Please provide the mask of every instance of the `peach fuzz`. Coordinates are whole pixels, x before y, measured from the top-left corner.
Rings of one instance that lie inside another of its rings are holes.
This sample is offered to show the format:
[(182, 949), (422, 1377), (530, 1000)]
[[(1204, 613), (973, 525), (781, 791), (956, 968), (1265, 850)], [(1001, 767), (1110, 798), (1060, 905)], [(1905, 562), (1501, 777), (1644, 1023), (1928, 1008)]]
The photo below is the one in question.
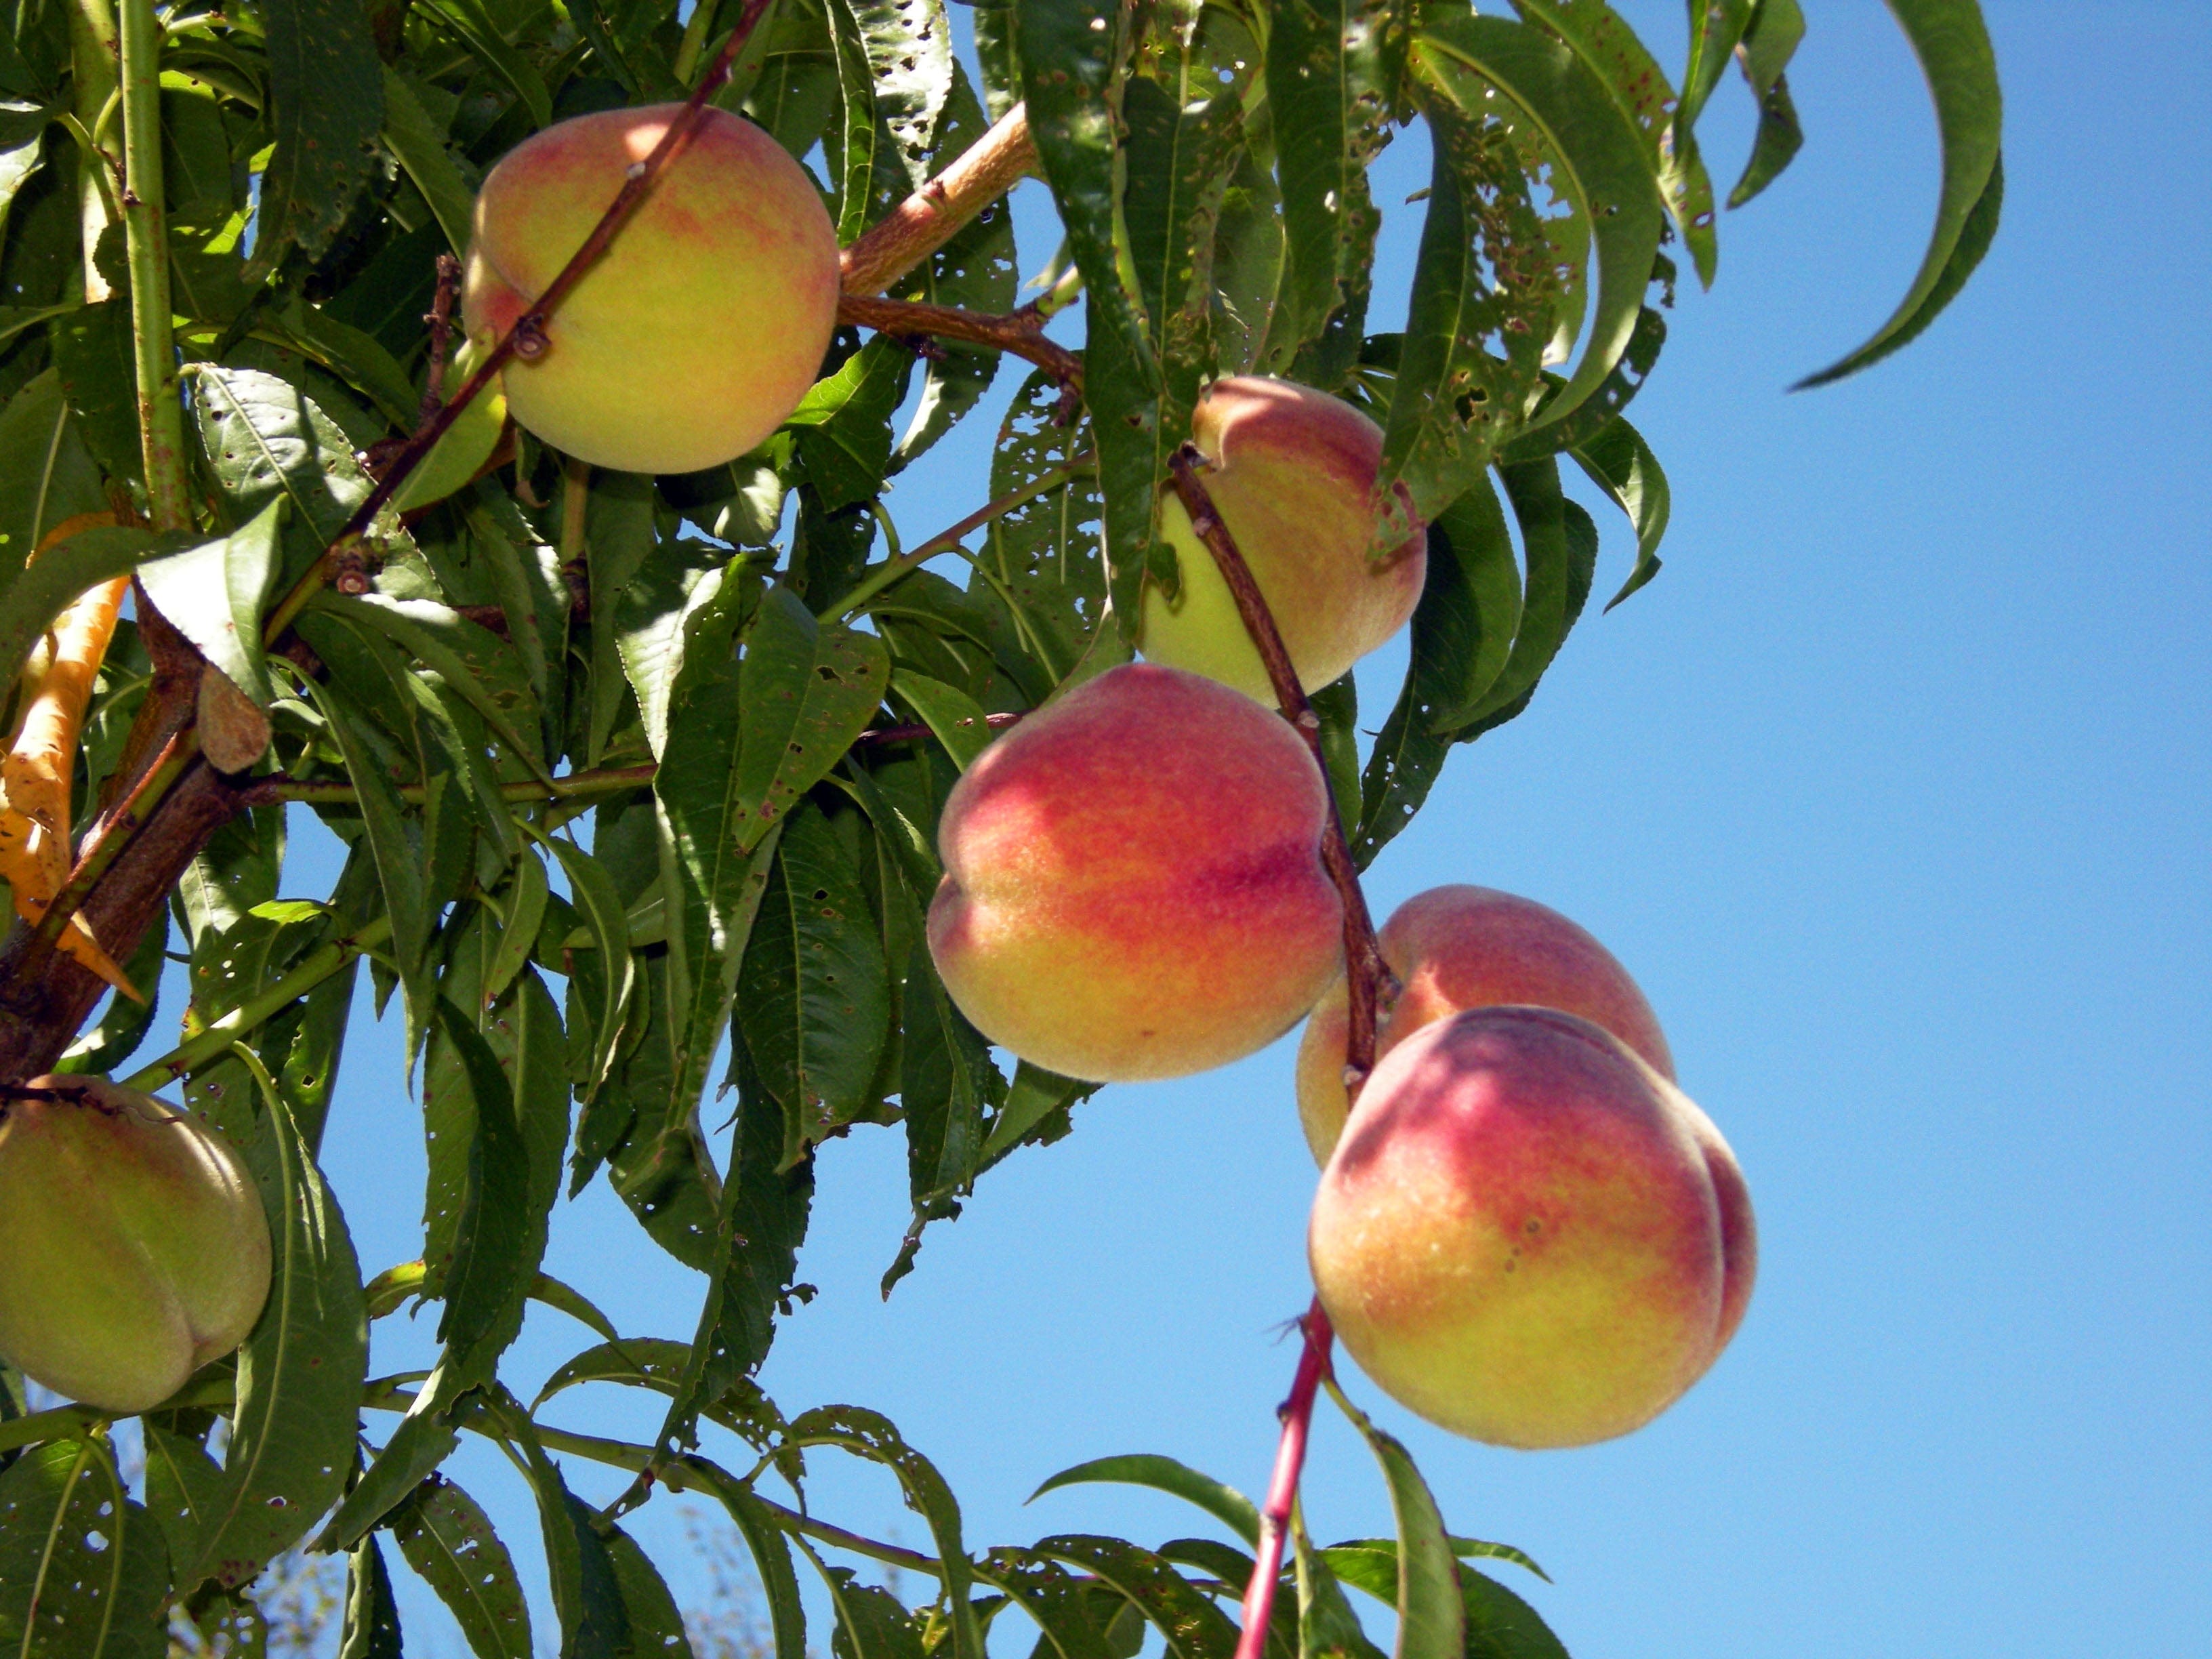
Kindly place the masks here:
[[(546, 326), (547, 349), (535, 361), (513, 360), (502, 377), (514, 418), (553, 447), (592, 465), (638, 472), (685, 472), (718, 465), (754, 448), (792, 412), (817, 377), (833, 331), (841, 283), (836, 234), (811, 179), (768, 133), (738, 116), (709, 107), (694, 136), (606, 251), (557, 308)], [(468, 335), (483, 350), (531, 307), (586, 238), (623, 185), (628, 169), (651, 153), (680, 106), (665, 104), (582, 115), (547, 127), (514, 148), (492, 169), (477, 197), (462, 298)]]
[(204, 1121), (155, 1098), (89, 1077), (45, 1077), (27, 1086), (63, 1096), (59, 1100), (9, 1099), (0, 1104), (0, 1356), (52, 1390), (116, 1413), (140, 1412), (167, 1400), (199, 1367), (232, 1351), (252, 1330), (267, 1296), (271, 1273), (270, 1237), (259, 1194), (239, 1153)]
[[(1394, 913), (1378, 933), (1383, 957), (1405, 988), (1378, 1030), (1377, 1058), (1428, 1023), (1465, 1009), (1494, 1005), (1524, 1004), (1563, 1009), (1607, 1030), (1670, 1081), (1675, 1073), (1672, 1057), (1654, 1012), (1629, 974), (1597, 939), (1570, 919), (1533, 900), (1471, 884), (1431, 889), (1408, 900)], [(1297, 1066), (1297, 1096), (1302, 1124), (1316, 1163), (1325, 1164), (1346, 1120), (1344, 1076), (1348, 994), (1341, 980), (1319, 1000), (1302, 1040)]]
[[(1416, 522), (1413, 534), (1379, 562), (1368, 556), (1377, 519), (1374, 488), (1382, 453), (1382, 431), (1363, 413), (1332, 396), (1291, 382), (1256, 376), (1216, 380), (1199, 398), (1192, 420), (1192, 440), (1213, 466), (1203, 476), (1208, 492), (1267, 600), (1304, 687), (1310, 692), (1335, 680), (1407, 623), (1419, 599), (1426, 570), (1426, 533)], [(1143, 591), (1139, 644), (1147, 659), (1204, 673), (1273, 707), (1275, 701), (1264, 669), (1211, 554), (1196, 536), (1187, 512), (1171, 489), (1163, 495), (1161, 532), (1177, 551), (1181, 591), (1171, 602), (1154, 583)], [(1410, 495), (1397, 491), (1410, 514)]]
[(1376, 1066), (1322, 1177), (1310, 1224), (1309, 1253), (1317, 1291), (1347, 1352), (1385, 1392), (1431, 1423), (1482, 1441), (1522, 1449), (1581, 1445), (1627, 1433), (1656, 1416), (1708, 1368), (1717, 1351), (1725, 1302), (1723, 1222), (1705, 1154), (1664, 1080), (1601, 1028), (1555, 1009), (1494, 1007), (1462, 1012), (1422, 1028)]
[(949, 796), (938, 832), (945, 873), (928, 914), (928, 940), (937, 967), (958, 1007), (987, 1036), (1033, 1063), (1072, 1077), (1110, 1082), (1176, 1077), (1225, 1064), (1263, 1047), (1303, 1015), (1341, 964), (1341, 906), (1318, 853), (1327, 807), (1326, 785), (1305, 744), (1279, 716), (1206, 678), (1149, 664), (1112, 669), (1030, 716), (985, 749)]

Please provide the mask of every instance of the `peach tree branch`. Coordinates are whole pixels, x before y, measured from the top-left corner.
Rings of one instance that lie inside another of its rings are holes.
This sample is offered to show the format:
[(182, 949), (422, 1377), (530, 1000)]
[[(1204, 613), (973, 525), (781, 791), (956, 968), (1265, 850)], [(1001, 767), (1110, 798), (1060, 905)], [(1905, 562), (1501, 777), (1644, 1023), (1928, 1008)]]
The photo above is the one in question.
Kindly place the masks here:
[(978, 313), (958, 308), (847, 294), (840, 300), (837, 319), (896, 337), (926, 335), (975, 343), (1020, 356), (1051, 374), (1063, 387), (1080, 386), (1083, 370), (1080, 357), (1043, 335), (1046, 316), (1029, 307), (1006, 314)]
[(1017, 104), (975, 144), (857, 239), (841, 256), (842, 286), (848, 297), (880, 295), (950, 240), (987, 205), (1005, 194), (1038, 166), (1024, 105)]

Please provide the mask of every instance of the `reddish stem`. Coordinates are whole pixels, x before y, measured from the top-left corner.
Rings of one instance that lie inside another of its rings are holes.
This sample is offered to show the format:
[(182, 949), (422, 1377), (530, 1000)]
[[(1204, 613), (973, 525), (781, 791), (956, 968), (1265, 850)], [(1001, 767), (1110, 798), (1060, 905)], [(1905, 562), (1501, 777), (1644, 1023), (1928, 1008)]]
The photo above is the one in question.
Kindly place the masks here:
[[(1243, 1599), (1243, 1623), (1236, 1659), (1262, 1659), (1271, 1625), (1285, 1543), (1291, 1522), (1318, 1385), (1328, 1370), (1334, 1330), (1317, 1297), (1300, 1322), (1304, 1341), (1290, 1395), (1279, 1412), (1282, 1425), (1274, 1468), (1262, 1511), (1254, 1570)], [(1303, 689), (1264, 597), (1202, 480), (1207, 463), (1195, 447), (1186, 442), (1170, 459), (1170, 479), (1197, 534), (1213, 556), (1263, 663), (1284, 715), (1304, 737), (1327, 780), (1319, 720)], [(1377, 1000), (1395, 982), (1382, 958), (1333, 793), (1323, 782), (1328, 812), (1322, 843), (1323, 863), (1342, 900), (1349, 1003), (1345, 1079), (1348, 1093), (1354, 1100), (1375, 1060)]]

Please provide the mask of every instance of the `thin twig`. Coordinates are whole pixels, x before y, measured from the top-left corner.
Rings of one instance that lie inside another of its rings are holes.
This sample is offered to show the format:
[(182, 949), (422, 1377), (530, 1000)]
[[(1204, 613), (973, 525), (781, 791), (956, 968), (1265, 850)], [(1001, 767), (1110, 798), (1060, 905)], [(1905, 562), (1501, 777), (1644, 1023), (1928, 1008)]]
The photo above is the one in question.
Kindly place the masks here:
[(841, 256), (842, 286), (848, 297), (882, 294), (954, 236), (984, 208), (1036, 168), (1038, 160), (1023, 104), (1018, 104), (947, 167), (860, 236)]
[(1027, 308), (1004, 314), (977, 313), (960, 308), (849, 295), (840, 299), (838, 320), (896, 337), (927, 336), (967, 341), (1013, 353), (1039, 366), (1065, 387), (1081, 386), (1082, 359), (1043, 335), (1046, 318)]
[(429, 327), (428, 356), (425, 386), (419, 405), (418, 425), (428, 422), (443, 406), (444, 380), (447, 368), (453, 309), (459, 292), (463, 270), (459, 262), (452, 253), (440, 253), (435, 260), (436, 287), (431, 312), (423, 319)]
[(1035, 479), (990, 501), (928, 540), (866, 572), (858, 586), (819, 613), (823, 619), (835, 622), (858, 610), (896, 580), (930, 560), (959, 549), (968, 536), (991, 521), (1062, 485), (1090, 467), (1095, 458), (1088, 453), (1048, 470)]
[[(865, 730), (854, 739), (854, 747), (894, 742), (925, 740), (935, 735), (927, 725), (896, 725)], [(1025, 717), (1025, 710), (987, 714), (982, 718), (984, 725), (994, 732), (1002, 731), (1018, 723)]]
[[(1263, 595), (1200, 476), (1206, 465), (1195, 446), (1185, 443), (1169, 461), (1173, 484), (1197, 534), (1212, 555), (1263, 663), (1284, 715), (1304, 738), (1323, 775), (1328, 814), (1322, 845), (1323, 862), (1342, 902), (1350, 1006), (1345, 1076), (1347, 1091), (1354, 1099), (1374, 1063), (1378, 997), (1386, 985), (1395, 985), (1382, 955), (1327, 775), (1317, 716), (1306, 696)], [(1317, 1296), (1300, 1322), (1304, 1341), (1291, 1393), (1279, 1412), (1282, 1427), (1273, 1472), (1261, 1517), (1261, 1537), (1243, 1603), (1243, 1621), (1236, 1659), (1262, 1659), (1305, 1453), (1316, 1393), (1328, 1367), (1334, 1331)]]

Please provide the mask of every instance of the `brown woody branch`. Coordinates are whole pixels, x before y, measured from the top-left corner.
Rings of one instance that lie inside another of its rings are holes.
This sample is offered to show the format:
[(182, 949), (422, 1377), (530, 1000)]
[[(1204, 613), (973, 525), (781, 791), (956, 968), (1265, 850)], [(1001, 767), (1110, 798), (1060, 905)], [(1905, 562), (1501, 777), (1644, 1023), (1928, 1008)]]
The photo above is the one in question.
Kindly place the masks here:
[(846, 295), (859, 297), (881, 294), (951, 240), (988, 204), (1006, 192), (1038, 166), (1024, 105), (1018, 104), (946, 168), (860, 236), (841, 256), (842, 285)]
[(847, 294), (840, 301), (838, 320), (904, 339), (925, 336), (967, 341), (1012, 353), (1038, 365), (1065, 387), (1081, 386), (1082, 362), (1074, 353), (1044, 337), (1045, 316), (1028, 307), (1008, 314), (981, 313), (958, 308)]

